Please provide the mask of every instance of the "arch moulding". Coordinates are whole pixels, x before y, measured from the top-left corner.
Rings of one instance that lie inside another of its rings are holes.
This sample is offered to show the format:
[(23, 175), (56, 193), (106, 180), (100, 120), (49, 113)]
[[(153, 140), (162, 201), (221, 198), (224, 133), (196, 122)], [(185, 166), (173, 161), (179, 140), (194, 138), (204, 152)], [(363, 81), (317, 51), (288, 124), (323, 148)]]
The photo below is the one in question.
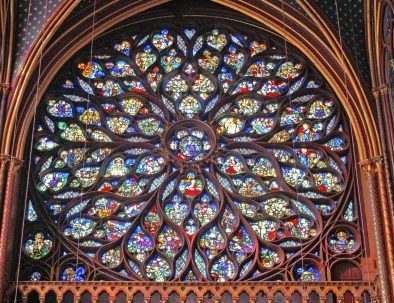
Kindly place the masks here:
[[(77, 1), (66, 0), (54, 15), (32, 45), (27, 56), (12, 85), (8, 100), (6, 118), (0, 153), (21, 159), (24, 157), (26, 145), (30, 138), (30, 128), (38, 102), (61, 67), (79, 50), (88, 44), (90, 39), (85, 37), (98, 37), (117, 24), (133, 16), (167, 2), (169, 0), (113, 1), (107, 4), (98, 3), (93, 23), (93, 12), (88, 8), (68, 19), (69, 15), (78, 3)], [(365, 90), (352, 61), (346, 51), (342, 51), (339, 41), (331, 28), (307, 0), (297, 0), (309, 15), (311, 19), (305, 17), (286, 5), (282, 8), (280, 3), (276, 4), (267, 0), (213, 0), (217, 3), (232, 9), (265, 26), (279, 37), (285, 37), (287, 41), (296, 47), (313, 63), (336, 93), (349, 118), (353, 133), (354, 147), (358, 162), (373, 161), (381, 156), (381, 147), (376, 123), (370, 101), (371, 95)], [(37, 81), (39, 73), (41, 78)]]

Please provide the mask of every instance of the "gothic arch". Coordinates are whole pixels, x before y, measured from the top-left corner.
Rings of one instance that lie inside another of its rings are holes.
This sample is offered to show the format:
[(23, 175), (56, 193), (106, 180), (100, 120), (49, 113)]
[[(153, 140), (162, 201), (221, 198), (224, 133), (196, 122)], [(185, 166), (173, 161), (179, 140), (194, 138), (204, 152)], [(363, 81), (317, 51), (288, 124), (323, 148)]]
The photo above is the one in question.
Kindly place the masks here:
[[(351, 61), (345, 51), (343, 59), (338, 40), (330, 28), (320, 17), (314, 8), (305, 1), (298, 1), (319, 26), (316, 28), (308, 27), (286, 10), (285, 15), (287, 20), (286, 33), (288, 40), (305, 54), (321, 71), (324, 77), (336, 92), (348, 115), (354, 131), (355, 140), (354, 145), (359, 161), (367, 161), (380, 156), (381, 148), (375, 120), (369, 102), (369, 94), (364, 90)], [(61, 27), (75, 5), (70, 1), (60, 8), (56, 15), (48, 24), (46, 33), (42, 33), (42, 37), (37, 38), (36, 42), (32, 47), (26, 60), (25, 65), (13, 84), (9, 97), (8, 112), (1, 150), (3, 154), (9, 154), (17, 158), (22, 158), (29, 133), (33, 112), (31, 105), (35, 99), (37, 68), (39, 63), (41, 45), (45, 45), (42, 63), (42, 85), (38, 91), (37, 99), (40, 100), (48, 84), (63, 64), (78, 50), (84, 46), (82, 42), (74, 42), (91, 30), (90, 21), (91, 14), (88, 14), (59, 37), (52, 40), (58, 28)], [(215, 1), (244, 14), (258, 22), (265, 24), (279, 36), (283, 36), (282, 10), (268, 1), (252, 1), (246, 4), (241, 1)], [(115, 3), (101, 9), (99, 13), (102, 17), (96, 24), (95, 36), (99, 36), (115, 24), (113, 16), (117, 15), (116, 24), (138, 13), (162, 4), (167, 1), (143, 1), (139, 3), (129, 4), (126, 9), (123, 4)], [(14, 133), (18, 134), (15, 140), (15, 147), (12, 146)], [(344, 69), (347, 73), (347, 81), (343, 77)], [(348, 85), (348, 91), (344, 88)]]
[[(231, 8), (265, 25), (280, 36), (286, 35), (288, 42), (292, 44), (305, 54), (308, 59), (314, 63), (337, 94), (347, 113), (354, 131), (356, 151), (360, 162), (380, 156), (380, 144), (375, 122), (369, 102), (369, 94), (365, 91), (354, 67), (347, 53), (343, 53), (344, 63), (339, 43), (329, 26), (322, 21), (315, 9), (306, 3), (302, 4), (319, 26), (310, 28), (297, 18), (302, 19), (300, 13), (296, 17), (289, 12), (267, 1), (253, 1), (247, 4), (237, 1), (214, 1)], [(37, 69), (40, 58), (41, 45), (44, 45), (44, 55), (41, 65), (41, 81), (42, 85), (38, 92), (39, 101), (47, 85), (59, 69), (76, 51), (84, 46), (86, 42), (79, 38), (91, 31), (91, 14), (85, 15), (62, 35), (53, 41), (51, 39), (56, 31), (71, 12), (72, 8), (71, 4), (63, 6), (49, 22), (47, 26), (47, 31), (39, 36), (32, 47), (22, 69), (12, 86), (8, 104), (9, 114), (6, 119), (2, 147), (2, 154), (11, 154), (11, 146), (15, 124), (19, 134), (15, 143), (16, 149), (12, 152), (14, 156), (22, 158), (27, 135), (33, 113), (31, 104), (34, 104)], [(94, 35), (98, 36), (116, 24), (132, 16), (166, 2), (167, 1), (143, 1), (142, 3), (122, 4), (114, 3), (97, 11)], [(284, 12), (286, 23), (285, 29), (282, 20)], [(347, 78), (342, 77), (345, 70), (347, 74)]]

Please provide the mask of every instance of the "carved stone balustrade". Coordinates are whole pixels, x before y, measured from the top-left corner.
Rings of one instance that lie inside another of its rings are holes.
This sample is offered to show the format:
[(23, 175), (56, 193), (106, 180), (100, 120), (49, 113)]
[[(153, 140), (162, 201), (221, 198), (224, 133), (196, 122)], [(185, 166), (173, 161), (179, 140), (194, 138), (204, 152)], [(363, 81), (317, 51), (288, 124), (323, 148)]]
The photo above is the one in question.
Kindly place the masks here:
[[(8, 298), (10, 302), (14, 301), (15, 288), (18, 288), (18, 302), (37, 303), (68, 302), (84, 302), (83, 297), (91, 297), (87, 302), (112, 303), (156, 303), (160, 302), (173, 303), (185, 302), (189, 303), (210, 302), (226, 303), (222, 296), (227, 293), (233, 298), (231, 302), (238, 303), (259, 302), (278, 302), (307, 303), (315, 301), (319, 303), (332, 302), (332, 298), (336, 298), (336, 302), (354, 303), (359, 302), (381, 302), (375, 282), (310, 282), (306, 283), (296, 282), (227, 282), (223, 283), (209, 282), (167, 282), (159, 283), (153, 282), (101, 281), (79, 282), (28, 282), (27, 281), (12, 284), (8, 292)], [(109, 299), (99, 299), (104, 293)], [(310, 298), (313, 293), (315, 300)], [(153, 299), (159, 295), (160, 299)], [(55, 300), (49, 300), (49, 296)], [(189, 297), (193, 293), (193, 298)]]

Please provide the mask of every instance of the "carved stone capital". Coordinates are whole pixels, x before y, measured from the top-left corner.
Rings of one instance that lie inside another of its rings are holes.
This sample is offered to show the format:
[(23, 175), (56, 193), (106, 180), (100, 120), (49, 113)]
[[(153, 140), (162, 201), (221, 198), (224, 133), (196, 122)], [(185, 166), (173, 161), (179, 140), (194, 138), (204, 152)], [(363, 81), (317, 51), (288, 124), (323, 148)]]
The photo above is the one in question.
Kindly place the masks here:
[(383, 84), (378, 87), (373, 88), (371, 91), (371, 92), (377, 101), (378, 97), (379, 99), (379, 95), (380, 95), (384, 96), (388, 94), (388, 92), (389, 88), (387, 84)]
[(0, 86), (2, 94), (7, 95), (9, 94), (10, 88), (11, 87), (9, 83), (0, 83)]
[(382, 96), (386, 96), (388, 93), (388, 89), (389, 89), (387, 84), (383, 85), (380, 87), (380, 92)]
[(380, 92), (379, 88), (373, 88), (371, 91), (371, 92), (375, 98), (376, 100), (379, 96)]
[(377, 172), (377, 166), (383, 165), (382, 164), (383, 159), (381, 156), (373, 158), (363, 161), (359, 162), (359, 164), (363, 172), (369, 174), (376, 174)]
[(9, 155), (7, 155), (1, 154), (0, 157), (0, 166), (2, 166), (9, 162), (10, 162), (11, 158)]
[(393, 58), (389, 60), (389, 65), (392, 71), (394, 71), (394, 58)]

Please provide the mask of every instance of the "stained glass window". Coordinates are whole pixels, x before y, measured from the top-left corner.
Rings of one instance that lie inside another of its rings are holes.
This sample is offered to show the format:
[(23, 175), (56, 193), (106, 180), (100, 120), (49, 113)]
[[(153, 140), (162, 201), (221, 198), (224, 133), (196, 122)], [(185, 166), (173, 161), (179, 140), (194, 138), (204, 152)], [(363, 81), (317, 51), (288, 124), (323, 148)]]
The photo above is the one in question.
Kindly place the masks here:
[[(116, 35), (106, 38), (103, 48), (94, 49), (92, 57), (82, 51), (66, 65), (53, 82), (39, 105), (39, 120), (35, 131), (33, 185), (27, 211), (29, 223), (24, 246), (29, 277), (34, 280), (49, 279), (72, 281), (116, 279), (156, 281), (188, 281), (271, 280), (315, 281), (326, 279), (320, 265), (334, 255), (357, 253), (360, 247), (353, 201), (348, 200), (350, 149), (347, 124), (335, 95), (313, 66), (293, 48), (261, 32), (257, 34), (246, 29), (233, 29), (216, 23), (215, 27), (176, 27), (172, 25), (154, 28), (147, 34), (135, 34), (119, 39)], [(60, 269), (49, 272), (46, 267), (38, 268), (28, 260), (44, 262), (49, 258), (55, 259)]]

